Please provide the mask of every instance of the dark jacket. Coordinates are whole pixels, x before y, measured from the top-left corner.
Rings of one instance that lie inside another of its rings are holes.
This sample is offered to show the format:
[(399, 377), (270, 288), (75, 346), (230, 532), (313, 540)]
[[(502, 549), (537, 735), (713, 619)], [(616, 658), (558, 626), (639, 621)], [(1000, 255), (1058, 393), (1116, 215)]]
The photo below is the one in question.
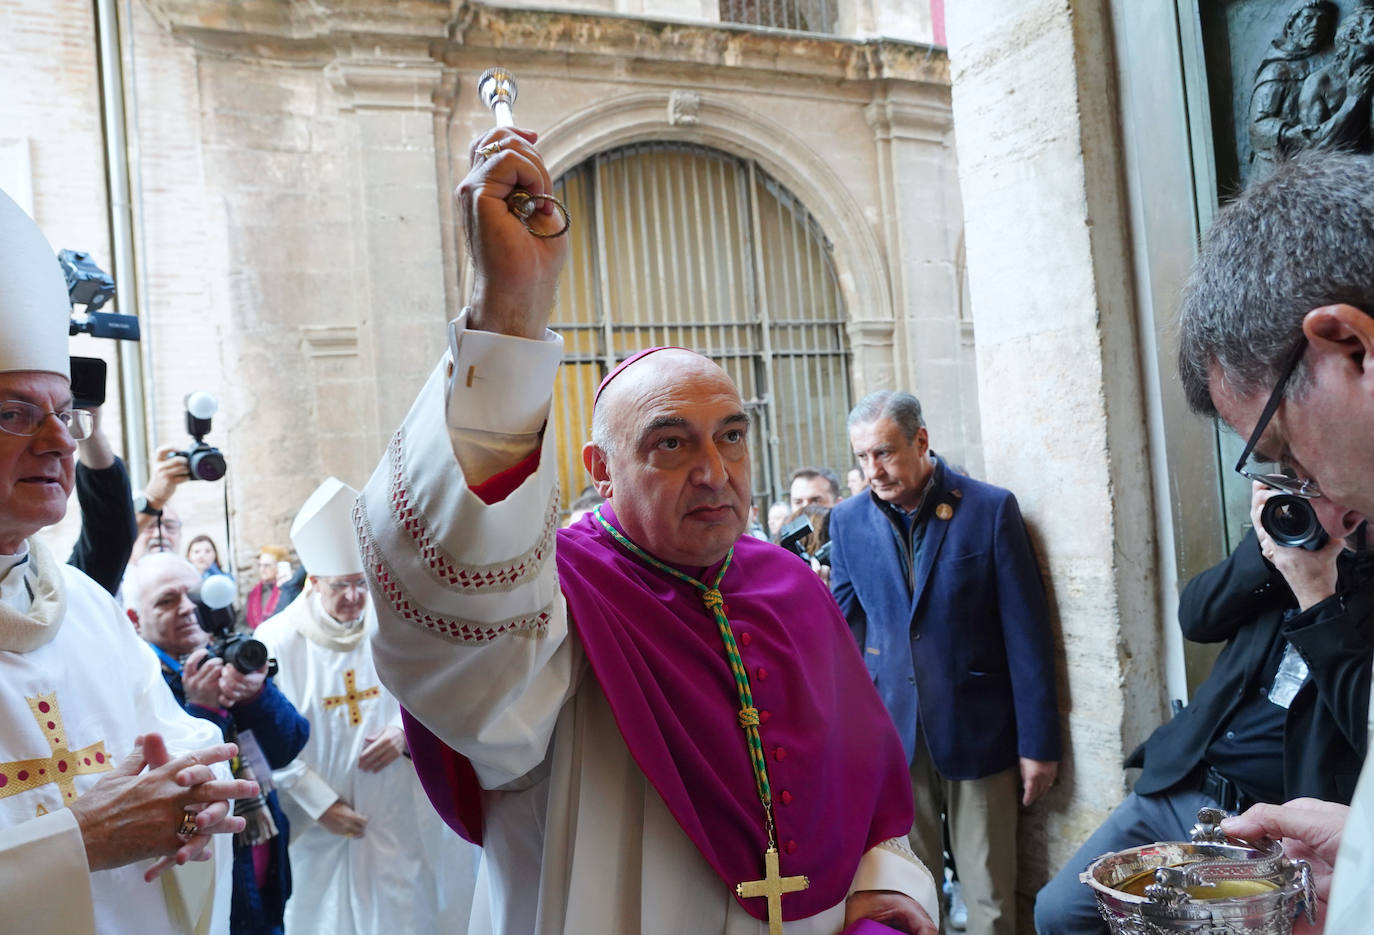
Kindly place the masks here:
[(1285, 717), (1282, 772), (1285, 800), (1304, 795), (1349, 804), (1365, 757), (1371, 659), (1374, 648), (1374, 586), (1369, 586), (1374, 556), (1341, 556), (1339, 592), (1299, 614), (1288, 614), (1298, 605), (1282, 576), (1262, 558), (1256, 536), (1252, 529), (1228, 559), (1194, 577), (1185, 588), (1179, 602), (1179, 622), (1185, 638), (1197, 642), (1227, 642), (1212, 671), (1180, 714), (1156, 730), (1127, 760), (1127, 766), (1144, 766), (1134, 790), (1141, 795), (1162, 792), (1178, 784), (1202, 763), (1209, 743), (1245, 700), (1262, 697), (1265, 662), (1285, 640), (1290, 640), (1309, 666), (1309, 677), (1292, 700)]
[(128, 475), (124, 463), (117, 457), (109, 468), (93, 470), (78, 462), (75, 467), (75, 487), (82, 520), (80, 534), (67, 563), (84, 572), (113, 595), (118, 591), (137, 536), (137, 524)]
[(1061, 754), (1052, 643), (1045, 590), (1014, 495), (1008, 491), (949, 471), (939, 459), (922, 513), (928, 517), (911, 588), (903, 565), (900, 524), (870, 492), (838, 503), (828, 518), (832, 545), (831, 590), (856, 635), (870, 674), (898, 730), (909, 759), (913, 753), (918, 719), (935, 766), (947, 780), (977, 779), (1016, 766), (1020, 757), (1057, 762)]
[[(189, 714), (214, 722), (228, 740), (238, 732), (251, 730), (270, 766), (279, 769), (289, 764), (306, 744), (309, 734), (309, 723), (268, 679), (256, 699), (235, 705), (229, 712), (204, 708), (186, 701), (179, 673), (163, 659), (163, 675), (178, 701)], [(283, 924), (284, 908), (292, 889), (288, 850), (290, 832), (287, 817), (278, 804), (277, 792), (273, 790), (265, 799), (279, 833), (271, 840), (272, 860), (264, 887), (259, 891), (253, 870), (252, 849), (235, 842), (230, 927), (231, 935), (257, 935), (279, 931)]]

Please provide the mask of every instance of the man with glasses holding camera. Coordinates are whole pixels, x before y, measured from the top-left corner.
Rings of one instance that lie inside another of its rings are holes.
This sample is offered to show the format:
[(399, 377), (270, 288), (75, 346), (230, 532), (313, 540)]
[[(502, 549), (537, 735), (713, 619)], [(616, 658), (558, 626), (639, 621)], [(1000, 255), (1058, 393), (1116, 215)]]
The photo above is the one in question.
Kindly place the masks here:
[(108, 592), (83, 574), (55, 560), (35, 534), (62, 519), (73, 484), (75, 444), (93, 429), (90, 412), (73, 408), (68, 341), (69, 303), (62, 273), (47, 240), (18, 206), (0, 192), (0, 916), (7, 931), (77, 935), (101, 933), (168, 933), (184, 931), (206, 919), (215, 900), (210, 873), (156, 880), (165, 869), (205, 855), (214, 833), (241, 831), (243, 820), (229, 815), (230, 799), (258, 794), (256, 784), (231, 779), (222, 763), (236, 752), (211, 726), (182, 712), (161, 680), (155, 656), (136, 635)]
[[(1187, 288), (1181, 317), (1180, 374), (1190, 406), (1201, 414), (1219, 417), (1248, 440), (1236, 469), (1243, 475), (1307, 503), (1325, 531), (1335, 539), (1355, 535), (1374, 512), (1374, 274), (1374, 163), (1366, 156), (1316, 152), (1280, 165), (1221, 211), (1207, 235)], [(1222, 825), (1228, 833), (1245, 838), (1283, 837), (1289, 854), (1312, 861), (1319, 898), (1318, 926), (1340, 935), (1374, 933), (1374, 770), (1364, 769), (1350, 806), (1302, 798), (1283, 806), (1259, 805)], [(1344, 613), (1360, 633), (1374, 626), (1374, 601), (1367, 592), (1342, 593), (1310, 610), (1317, 616)], [(1366, 669), (1359, 694), (1368, 719), (1369, 677)]]
[(1226, 643), (1207, 679), (1195, 691), (1187, 707), (1153, 732), (1125, 763), (1143, 770), (1132, 792), (1037, 895), (1035, 913), (1038, 935), (1105, 935), (1110, 930), (1098, 910), (1092, 890), (1079, 881), (1079, 872), (1097, 856), (1152, 841), (1187, 840), (1201, 806), (1236, 813), (1258, 802), (1277, 803), (1302, 795), (1349, 803), (1366, 754), (1366, 716), (1374, 633), (1357, 618), (1325, 604), (1337, 593), (1349, 594), (1374, 582), (1374, 553), (1347, 551), (1343, 540), (1313, 535), (1305, 545), (1289, 535), (1301, 526), (1271, 531), (1273, 502), (1283, 494), (1253, 481), (1250, 529), (1229, 557), (1189, 581), (1179, 600), (1178, 619), (1184, 638), (1198, 643)]

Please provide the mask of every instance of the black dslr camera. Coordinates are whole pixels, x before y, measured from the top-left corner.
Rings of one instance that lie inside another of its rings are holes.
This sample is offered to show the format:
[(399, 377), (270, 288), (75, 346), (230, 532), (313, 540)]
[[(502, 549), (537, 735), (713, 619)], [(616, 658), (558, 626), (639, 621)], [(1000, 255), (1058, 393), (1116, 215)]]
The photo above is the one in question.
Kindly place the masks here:
[(806, 546), (813, 533), (813, 528), (808, 516), (800, 515), (779, 529), (779, 545), (797, 555), (809, 564), (813, 560), (823, 566), (830, 566), (831, 542), (828, 540), (818, 548), (814, 554), (808, 552)]
[(217, 481), (223, 477), (227, 469), (227, 463), (220, 449), (205, 442), (203, 437), (211, 431), (211, 419), (217, 410), (217, 402), (213, 396), (204, 392), (193, 392), (186, 397), (186, 424), (188, 433), (192, 435), (194, 444), (184, 451), (173, 452), (170, 456), (181, 456), (187, 458), (190, 480)]
[(212, 637), (206, 648), (211, 657), (220, 658), (227, 665), (232, 665), (246, 675), (269, 666), (268, 676), (276, 675), (277, 667), (275, 660), (269, 658), (268, 650), (264, 643), (248, 635), (235, 632), (233, 614), (230, 608), (236, 589), (231, 579), (223, 575), (212, 575), (203, 581), (198, 601), (198, 614), (200, 625)]
[(1269, 498), (1262, 508), (1260, 520), (1263, 527), (1273, 540), (1280, 546), (1318, 551), (1329, 542), (1329, 537), (1321, 525), (1311, 504), (1305, 499), (1289, 494), (1279, 494)]

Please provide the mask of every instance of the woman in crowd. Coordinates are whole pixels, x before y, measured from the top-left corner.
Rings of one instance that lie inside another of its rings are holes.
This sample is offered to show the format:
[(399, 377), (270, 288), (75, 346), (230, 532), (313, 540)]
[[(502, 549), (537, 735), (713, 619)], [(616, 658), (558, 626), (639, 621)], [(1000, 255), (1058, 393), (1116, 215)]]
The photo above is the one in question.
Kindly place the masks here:
[(245, 603), (245, 619), (249, 629), (255, 629), (264, 621), (287, 607), (300, 592), (302, 575), (292, 575), (286, 549), (277, 545), (267, 545), (262, 548), (258, 561), (260, 580), (248, 593)]
[(220, 567), (217, 548), (209, 535), (200, 534), (194, 537), (188, 545), (186, 556), (190, 562), (204, 578), (211, 575), (226, 574)]

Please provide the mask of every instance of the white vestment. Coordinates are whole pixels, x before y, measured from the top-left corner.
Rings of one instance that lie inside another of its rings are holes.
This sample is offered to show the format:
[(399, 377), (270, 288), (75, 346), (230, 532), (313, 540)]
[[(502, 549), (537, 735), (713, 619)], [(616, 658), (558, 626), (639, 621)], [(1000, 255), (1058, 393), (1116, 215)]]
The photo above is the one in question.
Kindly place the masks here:
[[(470, 932), (502, 935), (661, 932), (689, 935), (762, 935), (769, 927), (746, 912), (687, 836), (631, 756), (575, 635), (571, 634), (553, 557), (558, 500), (552, 430), (545, 431), (538, 470), (498, 504), (485, 505), (468, 487), (466, 476), (484, 479), (519, 462), (538, 446), (563, 345), (555, 334), (534, 342), (468, 330), (463, 316), (450, 325), (450, 354), (430, 378), (360, 499), (357, 520), (380, 625), (374, 641), (379, 673), (405, 707), (445, 743), (470, 759), (484, 791), (485, 848)], [(850, 890), (892, 890), (909, 894), (937, 919), (938, 902), (931, 876), (902, 843), (869, 849), (857, 868)], [(788, 935), (834, 935), (843, 927), (844, 901), (823, 912), (783, 926)]]
[[(1354, 794), (1344, 830), (1333, 878), (1325, 930), (1330, 935), (1374, 935), (1374, 770), (1367, 759)], [(1371, 697), (1368, 725), (1368, 749), (1374, 750), (1374, 697)]]
[[(161, 935), (189, 931), (187, 908), (169, 909), (169, 905), (191, 899), (190, 914), (200, 917), (211, 892), (204, 886), (216, 877), (213, 931), (228, 931), (231, 860), (228, 835), (216, 836), (214, 865), (190, 865), (201, 890), (174, 895), (172, 880), (143, 881), (151, 859), (97, 873), (89, 870), (80, 829), (68, 805), (132, 752), (137, 735), (160, 732), (172, 757), (223, 742), (215, 725), (185, 714), (164, 682), (158, 660), (108, 593), (82, 573), (66, 565), (58, 565), (65, 613), (52, 641), (23, 653), (0, 648), (0, 917), (2, 930), (27, 935)], [(1, 566), (0, 601), (25, 614), (31, 597), (25, 583), (26, 563), (12, 568)], [(229, 778), (228, 768), (216, 767), (217, 778)]]
[[(316, 592), (307, 592), (254, 632), (281, 666), (274, 683), (311, 725), (309, 741), (293, 762), (272, 775), (290, 823), (293, 894), (286, 907), (285, 930), (296, 935), (404, 935), (465, 930), (475, 873), (470, 846), (433, 817), (410, 760), (401, 756), (375, 774), (357, 767), (366, 739), (400, 723), (399, 704), (377, 679), (370, 641), (364, 637), (349, 652), (326, 647), (302, 635), (303, 617), (323, 614)], [(368, 820), (364, 834), (356, 839), (332, 834), (316, 822), (326, 809), (340, 799)], [(365, 626), (376, 628), (370, 611)]]

